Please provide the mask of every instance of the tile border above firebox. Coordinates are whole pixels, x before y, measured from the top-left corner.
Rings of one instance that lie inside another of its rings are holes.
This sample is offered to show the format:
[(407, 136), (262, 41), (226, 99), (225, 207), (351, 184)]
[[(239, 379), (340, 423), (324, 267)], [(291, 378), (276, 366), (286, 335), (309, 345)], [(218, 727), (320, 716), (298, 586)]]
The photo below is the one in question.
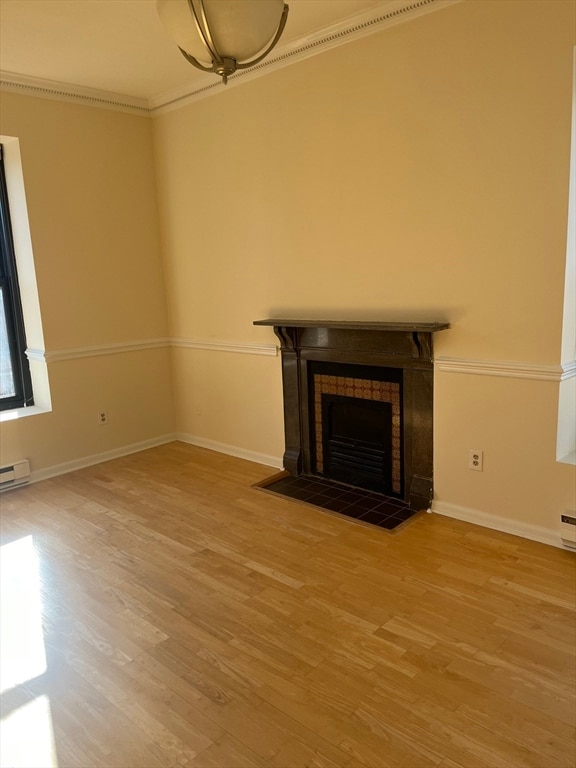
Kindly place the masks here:
[(402, 369), (403, 383), (403, 433), (404, 499), (414, 509), (429, 508), (433, 495), (432, 458), (433, 440), (433, 380), (432, 333), (451, 327), (446, 322), (375, 322), (320, 320), (268, 319), (255, 321), (255, 325), (271, 326), (281, 343), (285, 438), (284, 468), (294, 476), (313, 475), (312, 434), (314, 415), (310, 413), (309, 363), (314, 361), (331, 363), (398, 368)]

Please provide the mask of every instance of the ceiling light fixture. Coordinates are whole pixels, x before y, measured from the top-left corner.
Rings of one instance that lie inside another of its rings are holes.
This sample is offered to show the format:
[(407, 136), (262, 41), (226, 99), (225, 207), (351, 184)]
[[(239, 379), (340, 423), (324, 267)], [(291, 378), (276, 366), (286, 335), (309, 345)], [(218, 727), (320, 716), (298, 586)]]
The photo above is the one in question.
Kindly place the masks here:
[(279, 40), (285, 27), (289, 8), (282, 0), (157, 0), (157, 9), (161, 20), (168, 32), (173, 37), (185, 59), (202, 71), (212, 72), (222, 77), (224, 83), (238, 69), (244, 69), (254, 66), (267, 56)]

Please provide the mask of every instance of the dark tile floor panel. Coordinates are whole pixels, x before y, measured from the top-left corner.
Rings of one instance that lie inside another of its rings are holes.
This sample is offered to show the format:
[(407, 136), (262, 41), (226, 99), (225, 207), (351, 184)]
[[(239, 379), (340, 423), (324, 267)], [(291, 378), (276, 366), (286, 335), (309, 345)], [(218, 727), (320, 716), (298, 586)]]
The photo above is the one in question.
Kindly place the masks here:
[(266, 490), (292, 499), (298, 500), (366, 522), (391, 531), (416, 513), (404, 501), (381, 494), (351, 487), (319, 478), (284, 476), (259, 485)]

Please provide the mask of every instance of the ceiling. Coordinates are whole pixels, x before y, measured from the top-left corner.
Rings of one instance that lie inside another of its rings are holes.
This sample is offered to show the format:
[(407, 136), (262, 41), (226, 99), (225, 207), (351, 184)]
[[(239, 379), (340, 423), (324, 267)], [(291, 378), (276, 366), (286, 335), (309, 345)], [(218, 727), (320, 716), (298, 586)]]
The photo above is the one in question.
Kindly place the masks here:
[[(165, 31), (157, 15), (155, 0), (0, 0), (0, 70), (7, 73), (104, 91), (145, 100), (155, 100), (174, 90), (193, 87), (196, 82), (205, 82), (206, 76), (187, 63)], [(290, 10), (281, 45), (286, 45), (331, 26), (376, 9), (390, 9), (397, 4), (396, 0), (288, 0)]]

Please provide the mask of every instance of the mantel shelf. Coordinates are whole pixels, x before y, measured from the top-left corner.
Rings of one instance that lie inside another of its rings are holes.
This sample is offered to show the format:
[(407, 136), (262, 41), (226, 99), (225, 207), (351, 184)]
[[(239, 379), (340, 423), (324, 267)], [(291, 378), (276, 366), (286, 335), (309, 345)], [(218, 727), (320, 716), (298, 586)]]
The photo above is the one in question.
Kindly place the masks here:
[(415, 332), (426, 332), (431, 333), (450, 328), (450, 324), (445, 322), (402, 322), (368, 321), (325, 320), (272, 318), (254, 321), (253, 325), (289, 328), (324, 328), (375, 331), (402, 332), (406, 333)]

